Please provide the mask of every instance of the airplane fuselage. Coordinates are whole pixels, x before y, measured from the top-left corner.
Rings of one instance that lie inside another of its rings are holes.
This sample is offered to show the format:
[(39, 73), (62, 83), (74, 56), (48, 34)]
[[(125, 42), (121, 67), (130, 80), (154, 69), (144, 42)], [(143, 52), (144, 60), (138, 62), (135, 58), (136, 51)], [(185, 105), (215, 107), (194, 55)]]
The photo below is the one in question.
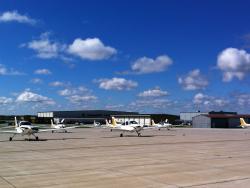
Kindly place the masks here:
[(23, 135), (31, 135), (35, 133), (38, 133), (38, 128), (33, 126), (26, 125), (22, 125), (18, 127), (16, 127), (17, 132)]

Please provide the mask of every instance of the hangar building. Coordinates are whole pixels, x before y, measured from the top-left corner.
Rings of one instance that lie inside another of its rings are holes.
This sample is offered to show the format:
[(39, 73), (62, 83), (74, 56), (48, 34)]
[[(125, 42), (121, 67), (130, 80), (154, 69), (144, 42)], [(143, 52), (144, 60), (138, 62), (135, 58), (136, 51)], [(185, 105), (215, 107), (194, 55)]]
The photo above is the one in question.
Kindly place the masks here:
[(184, 122), (191, 122), (193, 117), (203, 114), (209, 114), (207, 112), (203, 112), (197, 111), (199, 112), (180, 112), (180, 120)]
[(193, 128), (240, 128), (240, 118), (244, 118), (246, 122), (250, 122), (250, 115), (242, 114), (208, 114), (206, 115), (202, 114), (192, 118), (192, 124)]
[(93, 123), (93, 121), (97, 121), (102, 123), (106, 123), (105, 122), (106, 119), (110, 120), (113, 115), (118, 121), (122, 122), (130, 120), (134, 120), (141, 124), (150, 125), (151, 120), (151, 116), (149, 115), (142, 115), (137, 112), (116, 111), (102, 110), (85, 110), (81, 111), (60, 111), (42, 112), (38, 112), (37, 114), (38, 118), (53, 118), (55, 122), (58, 122), (64, 118), (66, 123)]

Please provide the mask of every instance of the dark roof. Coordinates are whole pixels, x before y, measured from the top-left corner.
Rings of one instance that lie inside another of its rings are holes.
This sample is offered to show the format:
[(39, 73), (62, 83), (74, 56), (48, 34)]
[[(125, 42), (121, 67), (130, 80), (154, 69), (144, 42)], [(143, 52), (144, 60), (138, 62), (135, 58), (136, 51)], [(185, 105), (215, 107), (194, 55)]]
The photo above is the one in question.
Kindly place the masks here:
[(206, 115), (203, 115), (211, 118), (250, 118), (250, 114), (210, 114)]

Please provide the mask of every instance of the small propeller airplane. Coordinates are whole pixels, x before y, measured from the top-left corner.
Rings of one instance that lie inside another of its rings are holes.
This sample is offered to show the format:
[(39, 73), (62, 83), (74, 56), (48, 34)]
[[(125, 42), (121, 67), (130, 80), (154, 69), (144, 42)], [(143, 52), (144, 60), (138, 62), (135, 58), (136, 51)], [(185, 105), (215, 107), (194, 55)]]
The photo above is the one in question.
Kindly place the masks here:
[(17, 134), (22, 136), (27, 135), (29, 138), (30, 141), (30, 136), (34, 136), (35, 140), (38, 141), (39, 139), (39, 137), (35, 134), (43, 132), (49, 132), (53, 130), (58, 130), (58, 128), (52, 129), (40, 129), (37, 127), (32, 125), (30, 122), (26, 121), (19, 121), (18, 123), (16, 116), (15, 119), (15, 130), (12, 130), (0, 131), (0, 133), (13, 134), (13, 136), (9, 137), (9, 141), (12, 141), (13, 139)]
[(161, 128), (167, 128), (167, 130), (170, 130), (170, 126), (171, 128), (172, 124), (168, 123), (168, 119), (167, 119), (163, 122), (161, 122), (157, 124), (156, 124), (153, 119), (151, 122), (153, 127), (154, 126), (158, 128), (158, 130), (161, 130)]
[(118, 124), (115, 118), (113, 116), (111, 119), (111, 125), (106, 119), (106, 126), (105, 124), (104, 128), (110, 128), (112, 132), (113, 130), (116, 131), (122, 132), (120, 134), (120, 137), (123, 137), (123, 135), (125, 132), (129, 132), (131, 133), (136, 132), (139, 138), (140, 135), (141, 137), (141, 132), (142, 130), (156, 128), (152, 126), (150, 127), (146, 127), (137, 123), (136, 121), (126, 121), (123, 123), (122, 124)]
[(80, 126), (65, 127), (67, 126), (63, 123), (64, 121), (64, 119), (57, 124), (54, 124), (52, 118), (51, 121), (51, 130), (53, 134), (55, 131), (60, 131), (61, 130), (65, 132), (66, 133), (67, 133), (67, 129), (71, 129), (79, 127)]

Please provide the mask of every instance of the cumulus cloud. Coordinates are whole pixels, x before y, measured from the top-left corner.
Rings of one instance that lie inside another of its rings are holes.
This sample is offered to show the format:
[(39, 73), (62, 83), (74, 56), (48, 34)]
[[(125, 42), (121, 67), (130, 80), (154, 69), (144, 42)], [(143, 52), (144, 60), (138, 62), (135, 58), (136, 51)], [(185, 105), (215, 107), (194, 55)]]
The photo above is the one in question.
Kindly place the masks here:
[(88, 38), (84, 40), (80, 38), (78, 38), (74, 40), (74, 41), (68, 48), (68, 53), (79, 57), (83, 59), (92, 60), (101, 60), (110, 58), (113, 55), (117, 53), (116, 49), (112, 47), (108, 46), (105, 46), (102, 41), (98, 38)]
[(46, 69), (37, 69), (39, 70), (35, 70), (34, 73), (34, 74), (43, 75), (47, 75), (52, 74), (50, 70)]
[(108, 104), (110, 105), (106, 105), (105, 108), (111, 110), (116, 110), (123, 109), (124, 110), (125, 105), (121, 104), (112, 105)]
[(37, 54), (36, 56), (43, 59), (47, 59), (56, 58), (58, 57), (60, 52), (64, 51), (65, 47), (65, 45), (63, 45), (57, 42), (53, 41), (52, 42), (49, 38), (49, 34), (51, 34), (47, 32), (42, 34), (41, 34), (40, 38), (36, 40), (31, 40), (33, 41), (26, 43), (28, 44), (23, 44), (20, 46), (25, 47), (26, 47), (35, 51)]
[(66, 83), (58, 81), (53, 82), (49, 83), (50, 86), (55, 87), (62, 87), (68, 85)]
[(133, 73), (141, 74), (145, 74), (158, 72), (162, 72), (166, 70), (173, 62), (169, 56), (165, 55), (161, 55), (161, 56), (156, 57), (156, 59), (149, 58), (147, 57), (143, 57), (138, 59), (133, 63), (131, 68), (132, 68)]
[(64, 97), (72, 103), (75, 104), (79, 105), (83, 103), (93, 102), (97, 101), (98, 98), (92, 94), (92, 91), (82, 86), (78, 86), (80, 87), (72, 88), (68, 88), (61, 90), (58, 91), (58, 93), (59, 95)]
[(200, 70), (199, 69), (195, 69), (195, 70), (190, 71), (187, 75), (183, 77), (179, 77), (178, 80), (178, 82), (181, 86), (182, 84), (183, 89), (188, 90), (194, 90), (203, 89), (208, 85), (208, 81), (205, 77), (200, 74)]
[(223, 75), (223, 81), (228, 82), (232, 81), (235, 78), (242, 80), (250, 71), (250, 54), (245, 51), (246, 50), (241, 50), (234, 48), (228, 48), (224, 50), (218, 55), (217, 62), (217, 67), (222, 71)]
[(55, 101), (45, 96), (39, 95), (41, 94), (34, 93), (30, 91), (24, 91), (18, 95), (16, 99), (16, 102), (23, 103), (38, 103), (50, 105), (54, 105), (55, 103)]
[(198, 93), (194, 96), (193, 101), (193, 102), (196, 106), (197, 105), (201, 107), (203, 106), (208, 109), (210, 108), (211, 109), (220, 107), (224, 107), (229, 104), (229, 101), (225, 99), (213, 97), (213, 96), (206, 95), (202, 93)]
[(80, 86), (76, 88), (68, 88), (58, 91), (58, 94), (62, 96), (68, 96), (72, 95), (81, 94), (89, 93), (91, 91), (83, 86)]
[(176, 106), (178, 102), (176, 101), (172, 101), (168, 99), (156, 98), (155, 99), (149, 100), (143, 99), (137, 100), (131, 103), (130, 103), (129, 107), (133, 110), (137, 110), (141, 111), (142, 110), (154, 108), (154, 109), (158, 109), (162, 110), (167, 108), (170, 107), (174, 107)]
[(5, 11), (7, 12), (3, 12), (0, 16), (0, 22), (13, 22), (24, 23), (33, 25), (36, 24), (37, 21), (36, 20), (31, 18), (26, 15), (19, 14), (17, 11)]
[(9, 104), (13, 102), (13, 99), (11, 98), (4, 97), (0, 97), (0, 104), (3, 105)]
[(42, 84), (44, 82), (42, 80), (38, 78), (33, 78), (35, 79), (31, 79), (31, 83), (36, 84)]
[(24, 75), (24, 73), (17, 71), (11, 68), (11, 69), (6, 68), (4, 65), (0, 64), (0, 75), (4, 76), (7, 75)]
[(80, 104), (84, 102), (90, 102), (90, 101), (92, 102), (97, 100), (97, 97), (93, 95), (88, 95), (84, 96), (78, 95), (71, 95), (73, 96), (68, 96), (67, 99), (72, 103), (76, 104)]
[(95, 82), (99, 83), (99, 88), (107, 90), (120, 90), (118, 91), (125, 90), (130, 90), (138, 86), (138, 83), (134, 81), (130, 80), (127, 80), (123, 78), (119, 78), (115, 77), (114, 78), (108, 79), (103, 79), (95, 80)]
[(167, 91), (163, 91), (159, 88), (154, 88), (156, 89), (150, 89), (142, 92), (137, 95), (140, 97), (160, 97), (167, 96), (168, 94), (168, 92)]

